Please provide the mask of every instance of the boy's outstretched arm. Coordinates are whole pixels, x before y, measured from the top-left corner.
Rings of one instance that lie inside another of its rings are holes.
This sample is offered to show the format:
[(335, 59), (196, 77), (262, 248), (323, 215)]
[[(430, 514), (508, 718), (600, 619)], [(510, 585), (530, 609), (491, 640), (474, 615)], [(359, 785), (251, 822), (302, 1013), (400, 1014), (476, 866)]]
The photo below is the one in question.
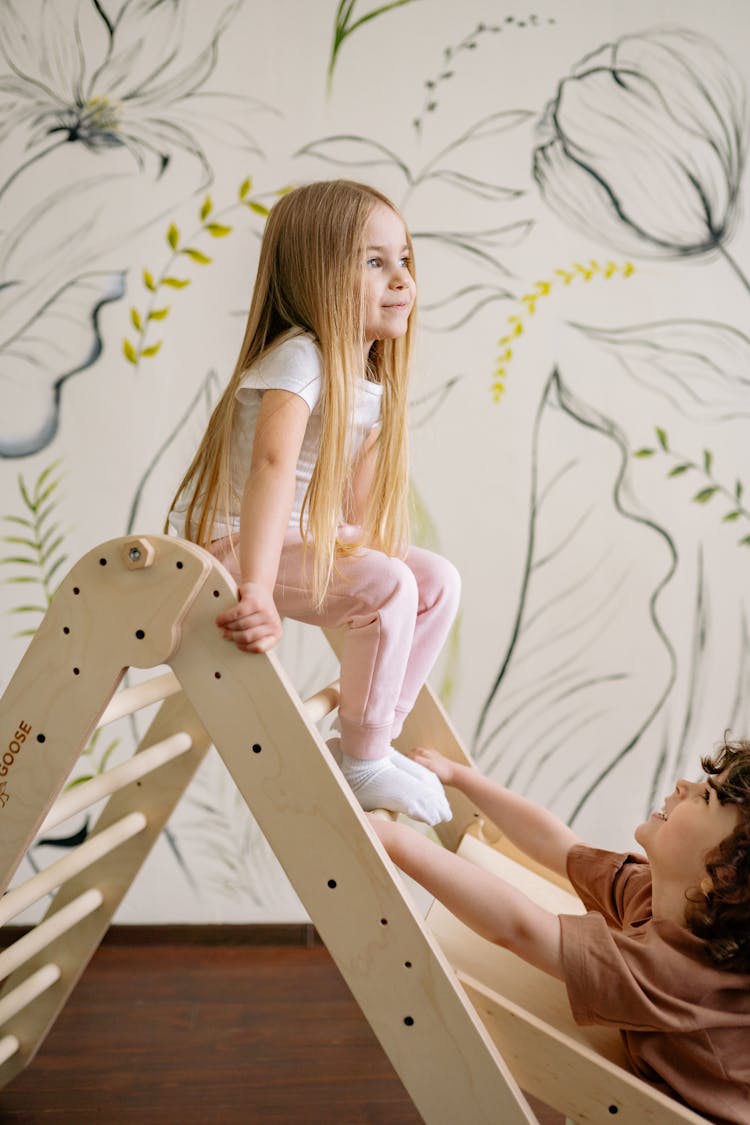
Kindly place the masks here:
[(475, 768), (454, 762), (432, 749), (417, 748), (412, 754), (413, 759), (436, 774), (442, 782), (463, 792), (508, 838), (513, 844), (537, 862), (563, 876), (567, 875), (567, 858), (570, 848), (581, 841), (580, 837), (555, 815), (543, 807), (490, 780)]
[(470, 928), (489, 940), (510, 950), (537, 967), (559, 979), (563, 978), (560, 947), (560, 929), (558, 916), (540, 907), (503, 880), (470, 864), (467, 860), (434, 843), (406, 825), (371, 817), (371, 823), (388, 853), (399, 868), (414, 879)]

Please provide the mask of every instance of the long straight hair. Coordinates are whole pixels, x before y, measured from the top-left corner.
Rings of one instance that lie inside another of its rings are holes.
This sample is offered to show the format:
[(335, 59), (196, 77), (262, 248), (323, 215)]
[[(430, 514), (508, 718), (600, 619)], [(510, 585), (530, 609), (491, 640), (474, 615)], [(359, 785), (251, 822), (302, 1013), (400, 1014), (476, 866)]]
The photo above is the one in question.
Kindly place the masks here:
[[(374, 476), (363, 523), (363, 538), (388, 554), (404, 554), (408, 544), (408, 480), (407, 383), (413, 339), (414, 309), (403, 337), (373, 343), (366, 370), (362, 347), (365, 337), (365, 293), (363, 277), (368, 219), (375, 205), (384, 204), (401, 217), (390, 199), (372, 187), (346, 179), (307, 184), (282, 197), (272, 208), (267, 219), (245, 333), (232, 377), (212, 414), (202, 441), (172, 501), (170, 512), (180, 497), (189, 496), (184, 536), (204, 547), (210, 544), (214, 522), (239, 508), (241, 497), (232, 493), (232, 440), (237, 407), (236, 393), (250, 367), (292, 329), (307, 331), (314, 337), (322, 355), (321, 435), (319, 454), (303, 503), (300, 526), (305, 543), (313, 549), (313, 596), (316, 606), (322, 605), (333, 571), (337, 548), (346, 554), (357, 546), (337, 541), (340, 514), (347, 501), (350, 476), (349, 439), (357, 379), (367, 376), (383, 385), (383, 405)], [(414, 273), (412, 244), (407, 232), (410, 273)]]

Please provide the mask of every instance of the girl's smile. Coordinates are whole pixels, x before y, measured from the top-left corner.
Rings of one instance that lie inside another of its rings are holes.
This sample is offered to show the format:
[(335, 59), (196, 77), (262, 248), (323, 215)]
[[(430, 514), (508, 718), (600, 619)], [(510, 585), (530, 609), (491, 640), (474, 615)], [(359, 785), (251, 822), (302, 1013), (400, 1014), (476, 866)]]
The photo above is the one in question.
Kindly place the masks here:
[(367, 242), (364, 283), (365, 291), (365, 348), (367, 352), (374, 341), (399, 338), (406, 333), (410, 314), (416, 297), (416, 286), (410, 270), (410, 251), (404, 223), (390, 208), (383, 204), (376, 204), (371, 212), (367, 227)]

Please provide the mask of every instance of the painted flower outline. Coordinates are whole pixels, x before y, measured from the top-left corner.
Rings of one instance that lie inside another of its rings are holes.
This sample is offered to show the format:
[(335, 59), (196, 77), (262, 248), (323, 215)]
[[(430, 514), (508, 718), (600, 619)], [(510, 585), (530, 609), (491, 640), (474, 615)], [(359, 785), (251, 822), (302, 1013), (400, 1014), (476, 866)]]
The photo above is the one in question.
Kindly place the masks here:
[(546, 202), (562, 220), (631, 255), (679, 257), (718, 251), (727, 256), (724, 244), (733, 229), (747, 146), (746, 96), (741, 78), (719, 47), (701, 34), (685, 29), (665, 29), (623, 37), (586, 56), (560, 84), (539, 128), (546, 138), (534, 153), (533, 173)]
[(102, 0), (38, 0), (20, 10), (13, 0), (6, 0), (7, 11), (0, 48), (0, 144), (12, 133), (27, 130), (26, 149), (32, 154), (0, 184), (0, 197), (23, 172), (51, 152), (67, 144), (78, 144), (94, 154), (124, 148), (133, 156), (140, 170), (152, 159), (160, 176), (178, 151), (189, 154), (201, 165), (201, 191), (213, 178), (200, 135), (202, 124), (210, 125), (210, 135), (260, 155), (259, 146), (243, 123), (248, 107), (270, 109), (251, 97), (202, 89), (216, 67), (219, 42), (244, 0), (231, 0), (208, 28), (208, 36), (198, 48), (184, 48), (190, 17), (185, 0), (126, 0), (112, 18)]

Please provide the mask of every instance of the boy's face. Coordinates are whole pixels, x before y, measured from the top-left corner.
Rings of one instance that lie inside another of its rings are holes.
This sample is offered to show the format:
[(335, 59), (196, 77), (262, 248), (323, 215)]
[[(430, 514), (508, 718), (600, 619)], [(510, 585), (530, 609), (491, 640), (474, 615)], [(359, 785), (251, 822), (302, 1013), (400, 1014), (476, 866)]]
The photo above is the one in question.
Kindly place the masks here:
[(732, 833), (738, 822), (740, 814), (736, 805), (730, 803), (720, 804), (715, 788), (722, 781), (722, 774), (705, 781), (694, 782), (683, 780), (678, 781), (674, 791), (665, 801), (661, 811), (653, 813), (649, 820), (636, 829), (635, 838), (645, 851), (655, 876), (672, 881), (683, 881), (686, 887), (700, 884), (706, 875), (705, 861), (707, 854)]

